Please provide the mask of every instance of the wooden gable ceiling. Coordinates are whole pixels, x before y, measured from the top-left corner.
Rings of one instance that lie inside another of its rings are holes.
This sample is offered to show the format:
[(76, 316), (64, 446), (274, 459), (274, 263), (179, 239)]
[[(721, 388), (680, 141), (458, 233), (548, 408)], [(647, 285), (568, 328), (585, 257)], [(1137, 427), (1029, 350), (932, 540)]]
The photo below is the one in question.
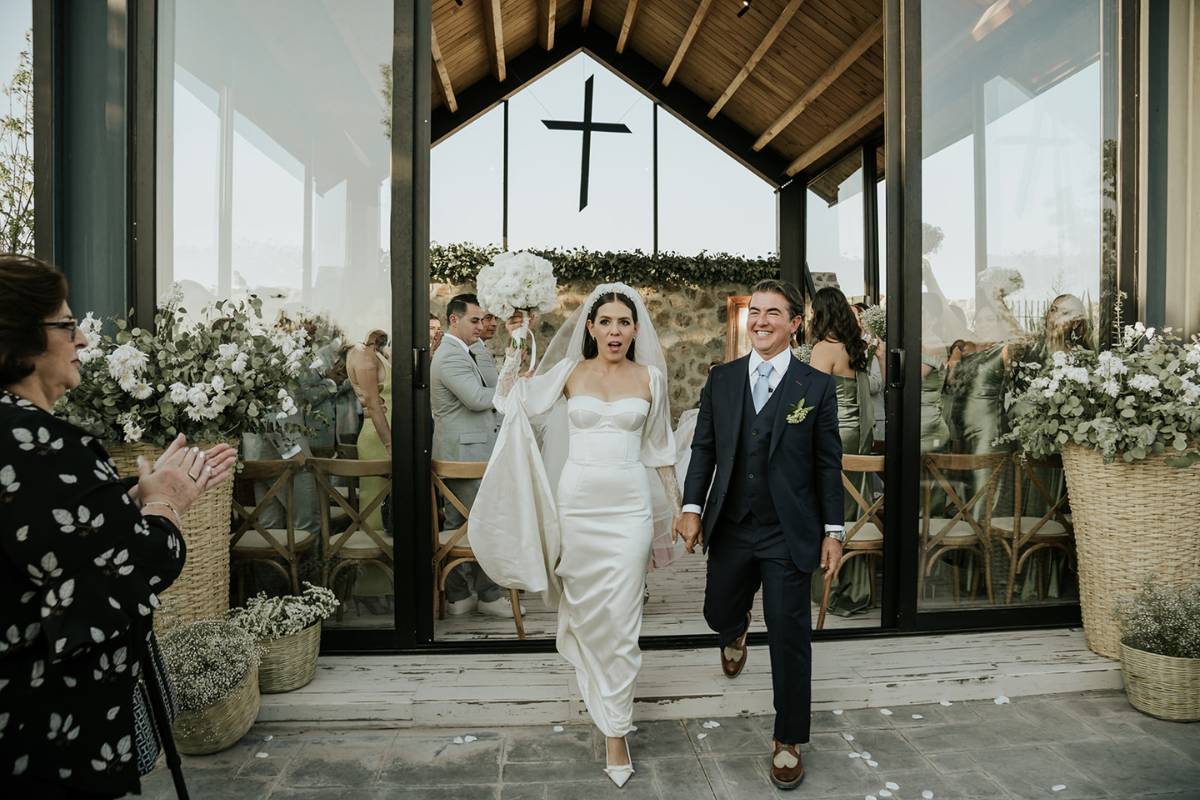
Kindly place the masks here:
[(440, 140), (578, 50), (588, 51), (768, 181), (778, 186), (801, 171), (811, 174), (829, 165), (846, 147), (876, 133), (882, 126), (884, 77), (881, 0), (753, 0), (746, 14), (736, 16), (743, 0), (433, 0), (434, 69), (433, 78), (434, 139)]

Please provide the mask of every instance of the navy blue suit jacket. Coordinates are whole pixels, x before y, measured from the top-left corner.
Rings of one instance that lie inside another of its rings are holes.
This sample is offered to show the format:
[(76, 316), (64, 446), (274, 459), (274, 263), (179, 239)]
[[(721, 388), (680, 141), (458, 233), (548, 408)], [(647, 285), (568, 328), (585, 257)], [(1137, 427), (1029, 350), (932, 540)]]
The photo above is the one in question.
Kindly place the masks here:
[[(844, 525), (841, 471), (842, 449), (838, 426), (836, 390), (833, 378), (793, 357), (775, 392), (782, 392), (773, 423), (768, 468), (768, 484), (793, 562), (803, 572), (817, 571), (825, 525)], [(692, 452), (684, 487), (683, 503), (703, 506), (702, 523), (706, 548), (722, 534), (717, 524), (736, 462), (744, 404), (752, 403), (748, 389), (749, 355), (711, 369), (703, 391), (692, 444)], [(810, 409), (803, 422), (788, 424), (787, 416), (802, 398)]]

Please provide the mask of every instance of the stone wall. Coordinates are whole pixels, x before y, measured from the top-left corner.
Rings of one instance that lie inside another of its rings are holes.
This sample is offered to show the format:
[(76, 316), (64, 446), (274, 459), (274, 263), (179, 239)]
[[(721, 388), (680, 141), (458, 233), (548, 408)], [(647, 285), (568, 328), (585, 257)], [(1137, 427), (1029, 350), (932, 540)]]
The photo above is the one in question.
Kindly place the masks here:
[[(639, 287), (666, 353), (673, 420), (683, 412), (697, 405), (710, 362), (724, 360), (727, 328), (726, 307), (728, 296), (748, 293), (748, 286), (730, 283), (713, 286), (663, 290), (653, 287)], [(559, 308), (541, 317), (536, 331), (539, 347), (544, 348), (560, 325), (584, 300), (593, 288), (591, 284), (561, 283), (559, 287)], [(431, 312), (445, 320), (445, 307), (451, 297), (463, 291), (472, 291), (474, 287), (432, 284), (430, 300)], [(502, 326), (490, 344), (498, 359), (503, 356), (504, 330)]]

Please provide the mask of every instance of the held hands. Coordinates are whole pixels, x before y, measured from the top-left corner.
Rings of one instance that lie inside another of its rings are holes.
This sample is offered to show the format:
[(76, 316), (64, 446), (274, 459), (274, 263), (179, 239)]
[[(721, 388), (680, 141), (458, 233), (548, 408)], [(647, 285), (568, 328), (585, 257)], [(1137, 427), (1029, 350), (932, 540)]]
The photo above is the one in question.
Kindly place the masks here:
[(823, 576), (826, 581), (830, 580), (842, 557), (843, 549), (842, 543), (828, 536), (824, 536), (821, 548), (820, 566), (823, 571)]
[(672, 533), (672, 543), (682, 538), (686, 549), (688, 553), (694, 553), (697, 545), (703, 546), (703, 538), (700, 515), (693, 512), (685, 512), (676, 517)]

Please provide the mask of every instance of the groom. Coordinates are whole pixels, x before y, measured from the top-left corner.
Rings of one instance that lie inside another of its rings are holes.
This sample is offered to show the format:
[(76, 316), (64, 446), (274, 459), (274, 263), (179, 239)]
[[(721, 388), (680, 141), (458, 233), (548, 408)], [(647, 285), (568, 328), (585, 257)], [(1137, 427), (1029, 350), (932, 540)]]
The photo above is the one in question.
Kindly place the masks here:
[(810, 576), (819, 566), (828, 578), (840, 559), (844, 535), (841, 453), (833, 378), (794, 358), (788, 346), (802, 319), (802, 300), (794, 285), (778, 280), (763, 280), (754, 287), (746, 325), (753, 349), (748, 356), (713, 368), (703, 389), (684, 489), (684, 506), (675, 527), (690, 553), (698, 542), (709, 552), (704, 612), (708, 625), (718, 633), (723, 671), (730, 679), (739, 675), (747, 660), (746, 639), (755, 592), (762, 586), (771, 662), (776, 715), (771, 776), (777, 788), (794, 789), (805, 777), (798, 745), (809, 742), (811, 661)]

